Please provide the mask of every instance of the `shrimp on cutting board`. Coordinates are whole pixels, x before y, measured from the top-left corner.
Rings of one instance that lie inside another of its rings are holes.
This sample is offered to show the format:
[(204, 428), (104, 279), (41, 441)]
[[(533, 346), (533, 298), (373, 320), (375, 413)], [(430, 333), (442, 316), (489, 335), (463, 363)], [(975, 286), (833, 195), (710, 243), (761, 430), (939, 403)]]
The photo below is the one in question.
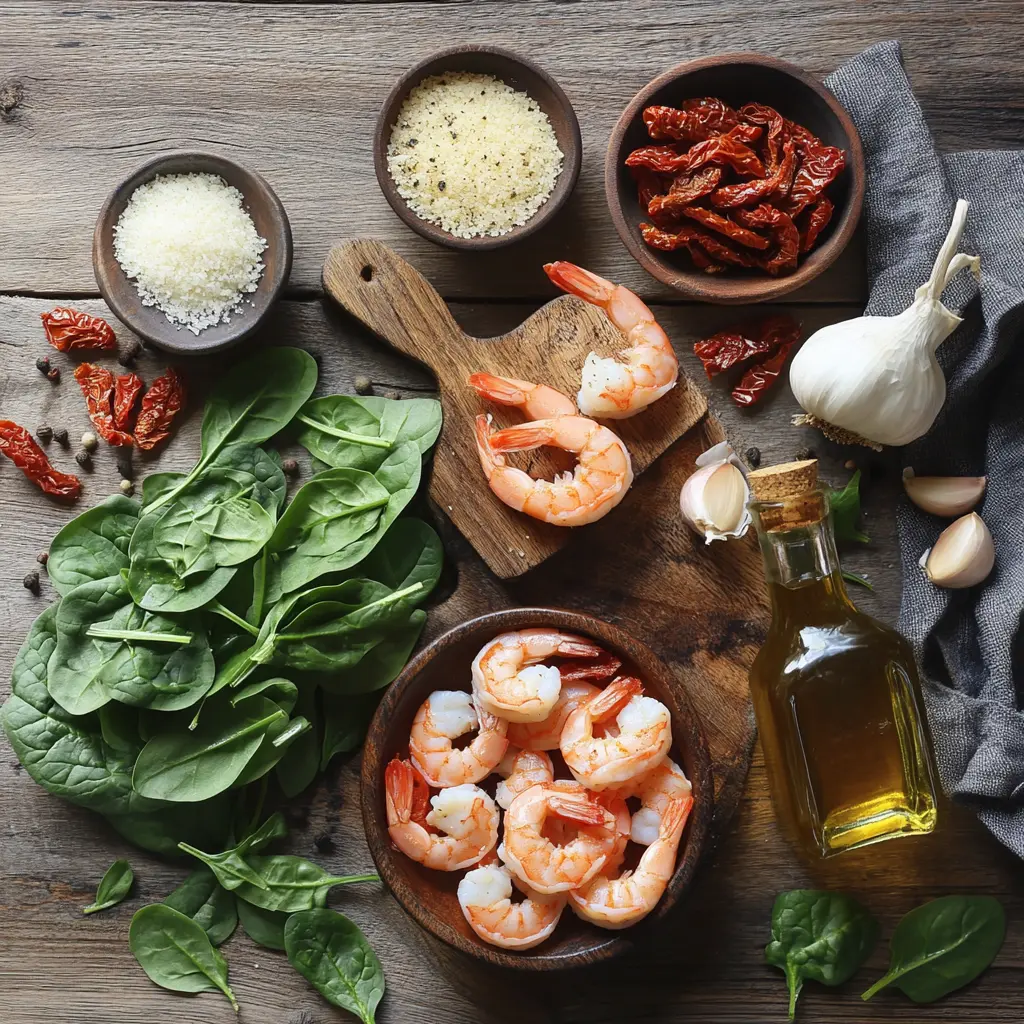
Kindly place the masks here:
[(614, 357), (602, 357), (591, 351), (584, 362), (581, 386), (577, 399), (580, 412), (587, 416), (605, 419), (628, 418), (642, 411), (674, 387), (678, 378), (679, 364), (668, 336), (656, 321), (653, 312), (636, 294), (571, 263), (559, 261), (543, 266), (547, 275), (558, 287), (602, 309), (610, 321), (626, 338), (627, 346)]
[[(413, 819), (416, 806), (415, 786), (415, 768), (408, 762), (395, 757), (385, 768), (385, 796), (389, 835), (400, 851), (410, 858), (435, 870), (454, 871), (475, 865), (497, 845), (500, 813), (491, 797), (477, 786), (466, 784), (444, 789), (430, 798), (431, 809), (422, 823)], [(432, 826), (438, 832), (432, 833), (425, 826)]]
[(594, 659), (604, 653), (600, 647), (585, 638), (548, 628), (538, 627), (504, 633), (490, 641), (479, 651), (472, 664), (474, 696), (479, 705), (491, 713), (511, 722), (532, 722), (544, 720), (556, 705), (561, 689), (560, 668), (542, 663), (552, 658)]
[[(476, 934), (486, 942), (505, 948), (523, 950), (533, 948), (551, 935), (558, 923), (567, 900), (565, 893), (541, 894), (527, 886), (502, 865), (487, 865), (470, 870), (460, 882), (457, 890), (459, 902), (467, 921)], [(517, 904), (511, 901), (513, 883), (526, 898)]]
[[(506, 732), (508, 723), (480, 707), (468, 692), (451, 690), (433, 692), (420, 707), (415, 715), (409, 738), (411, 761), (431, 787), (442, 788), (479, 782), (494, 771), (507, 750)], [(466, 748), (456, 748), (453, 741), (476, 729), (477, 734)]]

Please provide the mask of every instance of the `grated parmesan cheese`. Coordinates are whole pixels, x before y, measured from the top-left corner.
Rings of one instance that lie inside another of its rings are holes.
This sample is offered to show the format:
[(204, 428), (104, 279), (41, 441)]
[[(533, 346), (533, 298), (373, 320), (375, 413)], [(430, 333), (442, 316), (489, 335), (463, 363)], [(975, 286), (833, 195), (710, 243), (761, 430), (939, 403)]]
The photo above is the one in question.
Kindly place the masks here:
[(553, 191), (564, 161), (551, 122), (534, 99), (491, 76), (460, 72), (451, 72), (426, 78), (412, 90), (400, 109), (388, 148), (388, 169), (400, 195), (419, 218), (435, 223), (452, 234), (464, 238), (501, 235), (529, 221)]
[(230, 320), (230, 315), (241, 310), (242, 297), (256, 290), (264, 266), (261, 256), (267, 245), (243, 206), (243, 194), (216, 174), (198, 173), (159, 176), (135, 189), (114, 229), (114, 254), (126, 275), (134, 280), (143, 305), (157, 306), (172, 323), (181, 324), (197, 335), (202, 329)]

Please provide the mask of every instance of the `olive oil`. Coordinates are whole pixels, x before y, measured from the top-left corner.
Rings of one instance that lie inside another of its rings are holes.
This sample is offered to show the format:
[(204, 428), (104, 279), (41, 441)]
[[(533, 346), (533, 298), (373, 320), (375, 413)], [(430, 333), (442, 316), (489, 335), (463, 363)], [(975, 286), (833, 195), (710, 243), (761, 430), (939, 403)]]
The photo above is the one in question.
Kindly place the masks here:
[(756, 498), (751, 507), (758, 530), (772, 608), (772, 624), (750, 671), (750, 685), (776, 811), (790, 837), (808, 854), (823, 857), (890, 838), (932, 832), (936, 823), (936, 785), (926, 718), (913, 654), (907, 641), (895, 631), (857, 610), (846, 592), (835, 549), (826, 496), (816, 488), (816, 463), (812, 460), (759, 470), (749, 478)]

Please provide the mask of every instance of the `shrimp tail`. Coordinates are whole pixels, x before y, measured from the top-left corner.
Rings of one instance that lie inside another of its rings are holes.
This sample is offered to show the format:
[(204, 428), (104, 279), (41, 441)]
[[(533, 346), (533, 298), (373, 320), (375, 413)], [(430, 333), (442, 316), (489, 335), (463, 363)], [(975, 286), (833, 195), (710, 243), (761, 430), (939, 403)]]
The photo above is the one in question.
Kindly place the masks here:
[(549, 802), (550, 811), (562, 819), (582, 825), (596, 826), (606, 824), (610, 813), (593, 799), (585, 796), (573, 794), (556, 794), (551, 795)]
[(606, 653), (597, 645), (582, 639), (573, 637), (560, 640), (557, 650), (557, 654), (571, 658), (598, 658)]
[(688, 797), (675, 799), (671, 801), (662, 816), (659, 834), (661, 838), (666, 838), (681, 835), (693, 805), (693, 796)]
[(619, 677), (590, 702), (587, 706), (593, 721), (602, 722), (615, 717), (629, 702), (633, 697), (643, 693), (643, 684), (637, 677)]
[(469, 375), (468, 384), (482, 397), (502, 405), (520, 407), (525, 404), (527, 400), (526, 389), (531, 386), (527, 382), (511, 378), (501, 377), (483, 372), (479, 372)]
[(603, 682), (613, 678), (622, 664), (620, 660), (611, 655), (605, 654), (598, 660), (586, 665), (567, 663), (560, 665), (560, 676), (562, 684), (574, 682), (583, 682), (592, 683)]
[(481, 463), (485, 473), (489, 478), (495, 470), (506, 464), (504, 458), (494, 451), (491, 443), (490, 420), (488, 416), (482, 414), (477, 416), (475, 420), (477, 448)]
[(609, 302), (616, 287), (614, 284), (585, 269), (566, 261), (558, 261), (544, 265), (543, 269), (551, 281), (564, 291), (574, 295), (594, 305), (603, 307)]
[(411, 819), (415, 783), (414, 770), (410, 763), (395, 757), (385, 768), (385, 789), (388, 821), (392, 824), (407, 824)]
[(550, 425), (535, 423), (512, 427), (497, 431), (489, 437), (489, 444), (492, 451), (497, 452), (508, 452), (532, 450), (550, 444), (553, 438), (553, 432)]

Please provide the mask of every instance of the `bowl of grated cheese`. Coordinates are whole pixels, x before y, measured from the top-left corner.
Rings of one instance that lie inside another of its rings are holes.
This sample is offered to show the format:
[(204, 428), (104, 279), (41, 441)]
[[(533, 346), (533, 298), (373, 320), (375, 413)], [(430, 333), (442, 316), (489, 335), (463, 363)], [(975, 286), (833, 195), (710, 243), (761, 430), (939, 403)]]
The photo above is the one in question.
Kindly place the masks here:
[(224, 157), (200, 152), (179, 152), (157, 158), (141, 166), (113, 190), (100, 211), (93, 238), (94, 271), (101, 294), (116, 316), (143, 339), (169, 352), (184, 355), (210, 353), (230, 347), (252, 333), (261, 324), (289, 278), (292, 259), (292, 238), (287, 214), (273, 190), (260, 175)]
[(452, 248), (475, 251), (493, 249), (518, 241), (548, 223), (569, 198), (579, 175), (582, 145), (578, 121), (568, 97), (553, 79), (533, 63), (498, 47), (463, 45), (440, 51), (416, 65), (399, 80), (383, 105), (377, 122), (374, 155), (375, 171), (384, 196), (401, 219), (424, 238)]

